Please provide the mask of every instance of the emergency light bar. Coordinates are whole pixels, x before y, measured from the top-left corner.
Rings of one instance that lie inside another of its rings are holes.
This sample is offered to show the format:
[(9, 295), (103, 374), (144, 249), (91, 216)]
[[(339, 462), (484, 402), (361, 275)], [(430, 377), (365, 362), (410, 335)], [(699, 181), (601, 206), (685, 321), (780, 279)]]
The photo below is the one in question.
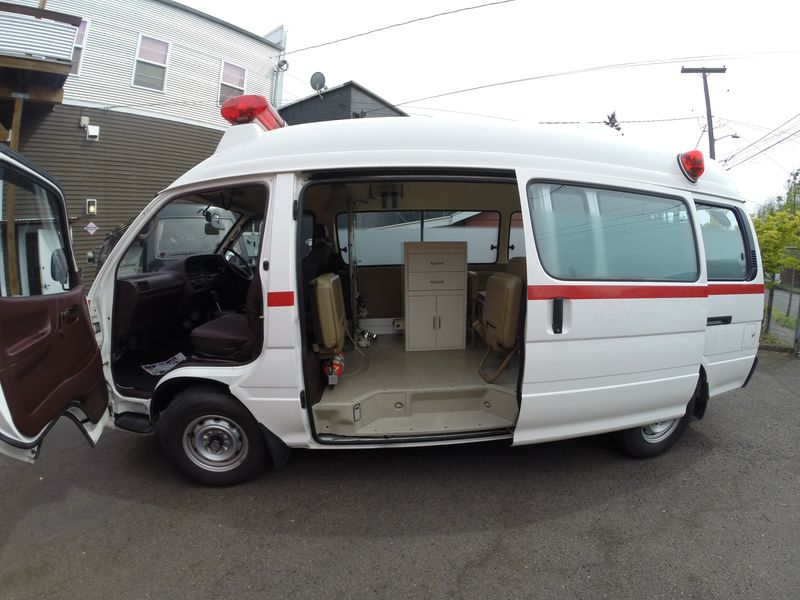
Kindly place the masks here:
[(703, 155), (701, 151), (696, 149), (678, 155), (678, 162), (685, 177), (694, 184), (702, 175), (705, 168)]
[(220, 114), (224, 119), (233, 125), (248, 123), (257, 121), (268, 131), (287, 126), (284, 120), (264, 96), (256, 95), (240, 95), (227, 100), (221, 105)]

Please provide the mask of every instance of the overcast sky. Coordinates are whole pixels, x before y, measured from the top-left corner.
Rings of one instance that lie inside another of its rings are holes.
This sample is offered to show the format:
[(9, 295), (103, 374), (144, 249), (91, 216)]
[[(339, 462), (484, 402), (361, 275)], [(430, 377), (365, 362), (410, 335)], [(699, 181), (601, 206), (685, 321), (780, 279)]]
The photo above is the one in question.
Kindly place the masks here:
[[(355, 0), (266, 2), (247, 0), (183, 0), (188, 5), (261, 35), (282, 24), (288, 31), (287, 57), (283, 104), (312, 94), (309, 79), (316, 70), (324, 73), (329, 88), (353, 80), (411, 114), (426, 118), (471, 117), (463, 113), (535, 123), (553, 121), (601, 121), (614, 109), (627, 139), (677, 153), (698, 146), (708, 155), (708, 139), (703, 133), (706, 115), (701, 75), (680, 74), (681, 66), (727, 67), (728, 73), (709, 75), (718, 161), (742, 149), (726, 164), (731, 165), (795, 132), (789, 139), (731, 169), (729, 173), (753, 210), (767, 198), (782, 193), (790, 172), (800, 167), (800, 37), (796, 30), (800, 17), (800, 2), (763, 0), (757, 3), (731, 2), (620, 1), (592, 2), (521, 0), (438, 17), (317, 49), (298, 51), (306, 47), (436, 13), (482, 4), (488, 0), (408, 0), (402, 3)], [(421, 98), (485, 84), (624, 63), (634, 63), (674, 59), (668, 64), (598, 70), (540, 79), (425, 100)], [(626, 121), (681, 119), (649, 123), (626, 123)], [(750, 148), (743, 149), (766, 134), (770, 136)], [(694, 62), (686, 57), (709, 57)], [(771, 131), (796, 115), (777, 131)]]

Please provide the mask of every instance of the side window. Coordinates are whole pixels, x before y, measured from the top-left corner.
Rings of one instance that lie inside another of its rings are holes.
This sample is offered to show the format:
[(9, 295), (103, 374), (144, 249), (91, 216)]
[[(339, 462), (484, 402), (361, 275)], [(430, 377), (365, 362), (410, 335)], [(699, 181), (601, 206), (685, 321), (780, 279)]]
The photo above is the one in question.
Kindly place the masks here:
[[(439, 211), (387, 211), (359, 212), (354, 214), (355, 222), (354, 231), (358, 254), (356, 258), (359, 265), (398, 265), (403, 263), (403, 242), (436, 241), (466, 241), (468, 245), (468, 263), (493, 263), (497, 261), (500, 215), (496, 211), (485, 211), (443, 210)], [(337, 234), (342, 260), (349, 265), (347, 213), (340, 213), (337, 217)]]
[(0, 294), (5, 297), (16, 296), (34, 296), (54, 294), (71, 289), (73, 282), (70, 277), (72, 270), (66, 218), (59, 198), (26, 176), (9, 167), (0, 166), (0, 177), (2, 181), (0, 189)]
[(742, 229), (736, 211), (730, 208), (697, 203), (696, 208), (701, 229), (705, 249), (708, 280), (745, 280), (748, 274), (747, 253)]
[(532, 214), (534, 235), (541, 263), (548, 274), (559, 279), (653, 281), (696, 281), (699, 275), (697, 251), (688, 209), (682, 199), (648, 194), (554, 183), (531, 182), (528, 186), (528, 198)]
[(170, 47), (170, 43), (142, 35), (139, 41), (132, 84), (136, 86), (161, 91), (165, 90), (166, 73)]
[[(359, 265), (397, 265), (403, 263), (403, 242), (408, 241), (421, 241), (421, 211), (378, 211), (354, 213), (354, 233), (358, 255), (355, 259)], [(351, 258), (348, 253), (348, 213), (340, 213), (337, 217), (337, 228), (338, 244), (343, 262), (348, 265)]]
[(525, 248), (522, 213), (518, 211), (511, 214), (509, 236), (508, 258), (523, 257), (526, 255)]
[(240, 255), (246, 259), (252, 267), (256, 264), (259, 256), (261, 235), (263, 220), (262, 216), (249, 221), (242, 229), (238, 236), (232, 245)]
[(500, 213), (493, 211), (465, 211), (423, 211), (422, 241), (467, 241), (468, 255), (467, 259), (469, 263), (493, 263), (497, 261), (497, 251), (499, 240)]
[(76, 32), (73, 48), (71, 63), (70, 74), (75, 75), (79, 74), (83, 51), (85, 46), (88, 35), (89, 23), (83, 19)]

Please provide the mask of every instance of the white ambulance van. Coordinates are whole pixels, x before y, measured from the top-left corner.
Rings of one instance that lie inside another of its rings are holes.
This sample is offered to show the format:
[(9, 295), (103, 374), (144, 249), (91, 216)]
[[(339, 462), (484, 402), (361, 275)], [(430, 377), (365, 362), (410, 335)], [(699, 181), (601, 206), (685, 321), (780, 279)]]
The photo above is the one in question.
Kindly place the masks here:
[(61, 191), (46, 174), (5, 148), (0, 154), (2, 221), (0, 319), (0, 449), (10, 456), (33, 461), (49, 428), (61, 415), (72, 419), (94, 445), (110, 418), (118, 429), (159, 436), (165, 453), (186, 476), (205, 484), (233, 484), (255, 476), (267, 463), (284, 464), (291, 448), (364, 449), (496, 441), (519, 445), (613, 432), (632, 457), (652, 457), (672, 446), (692, 418), (702, 417), (710, 398), (746, 385), (754, 369), (763, 309), (763, 279), (757, 242), (742, 198), (720, 168), (697, 151), (667, 153), (632, 147), (619, 140), (547, 129), (401, 118), (351, 120), (286, 127), (262, 97), (244, 96), (227, 101), (221, 112), (232, 124), (214, 154), (160, 193), (129, 227), (100, 270), (86, 300), (69, 243), (69, 225)]

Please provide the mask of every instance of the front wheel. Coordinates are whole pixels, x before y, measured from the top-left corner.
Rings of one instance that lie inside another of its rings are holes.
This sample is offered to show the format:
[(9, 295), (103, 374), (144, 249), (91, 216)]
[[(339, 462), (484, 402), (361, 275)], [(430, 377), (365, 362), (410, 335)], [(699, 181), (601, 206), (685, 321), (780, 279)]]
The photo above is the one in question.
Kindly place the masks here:
[(657, 456), (671, 447), (681, 436), (688, 426), (693, 414), (694, 406), (694, 398), (687, 405), (685, 416), (665, 421), (658, 422), (618, 432), (618, 439), (625, 452), (635, 458), (649, 458)]
[(266, 464), (267, 452), (264, 440), (252, 415), (233, 397), (215, 390), (193, 387), (178, 393), (158, 422), (158, 433), (162, 448), (179, 470), (192, 480), (207, 485), (233, 485), (249, 480), (261, 472)]

